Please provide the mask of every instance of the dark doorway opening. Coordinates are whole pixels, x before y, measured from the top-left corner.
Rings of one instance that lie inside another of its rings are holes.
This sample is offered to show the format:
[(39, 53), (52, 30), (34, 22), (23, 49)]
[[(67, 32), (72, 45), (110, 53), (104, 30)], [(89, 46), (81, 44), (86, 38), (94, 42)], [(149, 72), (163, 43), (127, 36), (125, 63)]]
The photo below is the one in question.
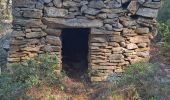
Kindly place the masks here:
[(89, 38), (90, 29), (82, 28), (66, 28), (62, 30), (62, 36), (61, 34), (62, 44), (62, 67), (63, 69), (68, 75), (73, 76), (80, 76), (77, 74), (82, 74), (87, 71), (88, 67), (88, 52), (89, 48), (88, 44)]

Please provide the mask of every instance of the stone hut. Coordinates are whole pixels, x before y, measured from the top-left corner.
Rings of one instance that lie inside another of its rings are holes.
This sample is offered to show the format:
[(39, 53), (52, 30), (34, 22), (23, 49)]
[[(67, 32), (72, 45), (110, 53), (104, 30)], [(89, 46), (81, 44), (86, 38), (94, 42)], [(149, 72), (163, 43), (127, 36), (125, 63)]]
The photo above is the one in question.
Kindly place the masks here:
[(67, 63), (75, 62), (73, 66), (76, 65), (76, 61), (82, 64), (77, 64), (78, 67), (86, 67), (85, 70), (89, 69), (92, 74), (91, 81), (106, 81), (109, 75), (119, 75), (127, 65), (142, 60), (149, 59), (149, 49), (150, 41), (153, 37), (156, 32), (156, 22), (155, 18), (157, 17), (158, 10), (161, 4), (159, 0), (13, 0), (13, 29), (8, 60), (9, 63), (21, 62), (41, 54), (48, 52), (57, 54), (58, 58), (58, 72), (65, 68), (63, 66), (72, 67)]

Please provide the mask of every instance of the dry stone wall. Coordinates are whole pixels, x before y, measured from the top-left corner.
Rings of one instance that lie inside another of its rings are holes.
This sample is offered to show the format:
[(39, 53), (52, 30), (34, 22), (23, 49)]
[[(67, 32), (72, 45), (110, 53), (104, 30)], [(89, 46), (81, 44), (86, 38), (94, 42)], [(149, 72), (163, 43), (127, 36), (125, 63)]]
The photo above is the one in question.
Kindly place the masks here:
[(150, 39), (152, 39), (154, 34), (156, 31), (156, 18), (160, 4), (160, 0), (13, 0), (13, 14), (14, 18), (13, 23), (13, 35), (11, 41), (11, 48), (9, 53), (8, 62), (10, 63), (21, 62), (25, 60), (46, 52), (57, 53), (59, 61), (58, 71), (62, 70), (61, 69), (61, 53), (62, 43), (60, 37), (63, 28), (90, 28), (91, 30), (89, 41), (89, 68), (92, 74), (91, 79), (93, 81), (106, 81), (109, 75), (117, 73), (121, 73), (126, 65), (134, 63), (134, 62), (146, 59), (149, 59), (149, 49)]

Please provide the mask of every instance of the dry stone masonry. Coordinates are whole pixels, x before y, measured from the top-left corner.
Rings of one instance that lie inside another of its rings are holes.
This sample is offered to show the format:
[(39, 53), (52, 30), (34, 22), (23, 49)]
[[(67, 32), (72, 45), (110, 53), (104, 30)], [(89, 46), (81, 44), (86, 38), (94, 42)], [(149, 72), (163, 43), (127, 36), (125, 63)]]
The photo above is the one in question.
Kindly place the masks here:
[(126, 65), (131, 64), (137, 61), (143, 60), (149, 58), (149, 47), (150, 41), (153, 37), (156, 32), (156, 18), (159, 8), (161, 4), (159, 0), (13, 0), (13, 14), (14, 18), (13, 23), (13, 30), (12, 37), (10, 45), (11, 46), (8, 59), (9, 63), (21, 62), (28, 59), (43, 53), (48, 52), (55, 53), (58, 55), (59, 63), (57, 71), (61, 71), (62, 67), (61, 54), (62, 42), (60, 37), (62, 33), (62, 29), (67, 28), (89, 28), (91, 31), (89, 37), (89, 44), (88, 67), (92, 74), (91, 79), (93, 81), (103, 81), (107, 80), (108, 76), (116, 73), (117, 74), (122, 72)]

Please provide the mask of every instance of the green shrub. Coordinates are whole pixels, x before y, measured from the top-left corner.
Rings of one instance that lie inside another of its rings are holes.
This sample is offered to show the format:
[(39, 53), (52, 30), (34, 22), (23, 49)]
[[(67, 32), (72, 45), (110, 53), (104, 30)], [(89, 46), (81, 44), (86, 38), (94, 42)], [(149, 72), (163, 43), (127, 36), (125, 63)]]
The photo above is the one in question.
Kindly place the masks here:
[(158, 27), (158, 36), (157, 37), (158, 41), (165, 42), (170, 42), (170, 20), (168, 20), (164, 22), (159, 22)]
[(35, 58), (24, 62), (19, 64), (13, 64), (9, 66), (12, 68), (12, 73), (4, 73), (1, 75), (0, 76), (0, 99), (3, 100), (15, 100), (13, 99), (19, 100), (20, 97), (25, 96), (26, 96), (25, 94), (27, 89), (33, 87), (31, 86), (37, 85), (43, 83), (48, 83), (49, 85), (54, 83), (58, 82), (58, 78), (55, 72), (57, 65), (57, 59), (56, 55), (43, 54)]
[(170, 19), (170, 9), (169, 11), (170, 7), (170, 0), (162, 0), (162, 2), (163, 6), (162, 4), (160, 11), (159, 9), (158, 20), (161, 21), (165, 21), (169, 19)]
[[(159, 67), (155, 64), (149, 63), (145, 61), (142, 62), (138, 62), (134, 64), (127, 66), (128, 67), (124, 70), (126, 71), (122, 73), (121, 76), (117, 74), (113, 74), (110, 78), (107, 79), (110, 79), (110, 83), (107, 84), (105, 89), (101, 90), (103, 91), (102, 94), (105, 94), (107, 98), (109, 94), (111, 96), (113, 97), (111, 98), (115, 98), (117, 96), (121, 96), (122, 100), (126, 100), (128, 98), (133, 98), (133, 100), (158, 100), (161, 98), (161, 94), (159, 90), (161, 89), (159, 80), (158, 80), (156, 76), (157, 76), (158, 71)], [(101, 98), (101, 95), (100, 96)]]
[(158, 85), (160, 85), (157, 79), (156, 80), (156, 76), (158, 71), (158, 66), (155, 64), (153, 64), (145, 62), (139, 62), (134, 64), (133, 64), (129, 66), (123, 74), (121, 80), (119, 82), (119, 86), (129, 86), (131, 85), (135, 87), (137, 92), (138, 92), (141, 98), (149, 100), (148, 99), (155, 97), (153, 98), (157, 97), (157, 93), (158, 93), (160, 92), (156, 90), (161, 86)]

